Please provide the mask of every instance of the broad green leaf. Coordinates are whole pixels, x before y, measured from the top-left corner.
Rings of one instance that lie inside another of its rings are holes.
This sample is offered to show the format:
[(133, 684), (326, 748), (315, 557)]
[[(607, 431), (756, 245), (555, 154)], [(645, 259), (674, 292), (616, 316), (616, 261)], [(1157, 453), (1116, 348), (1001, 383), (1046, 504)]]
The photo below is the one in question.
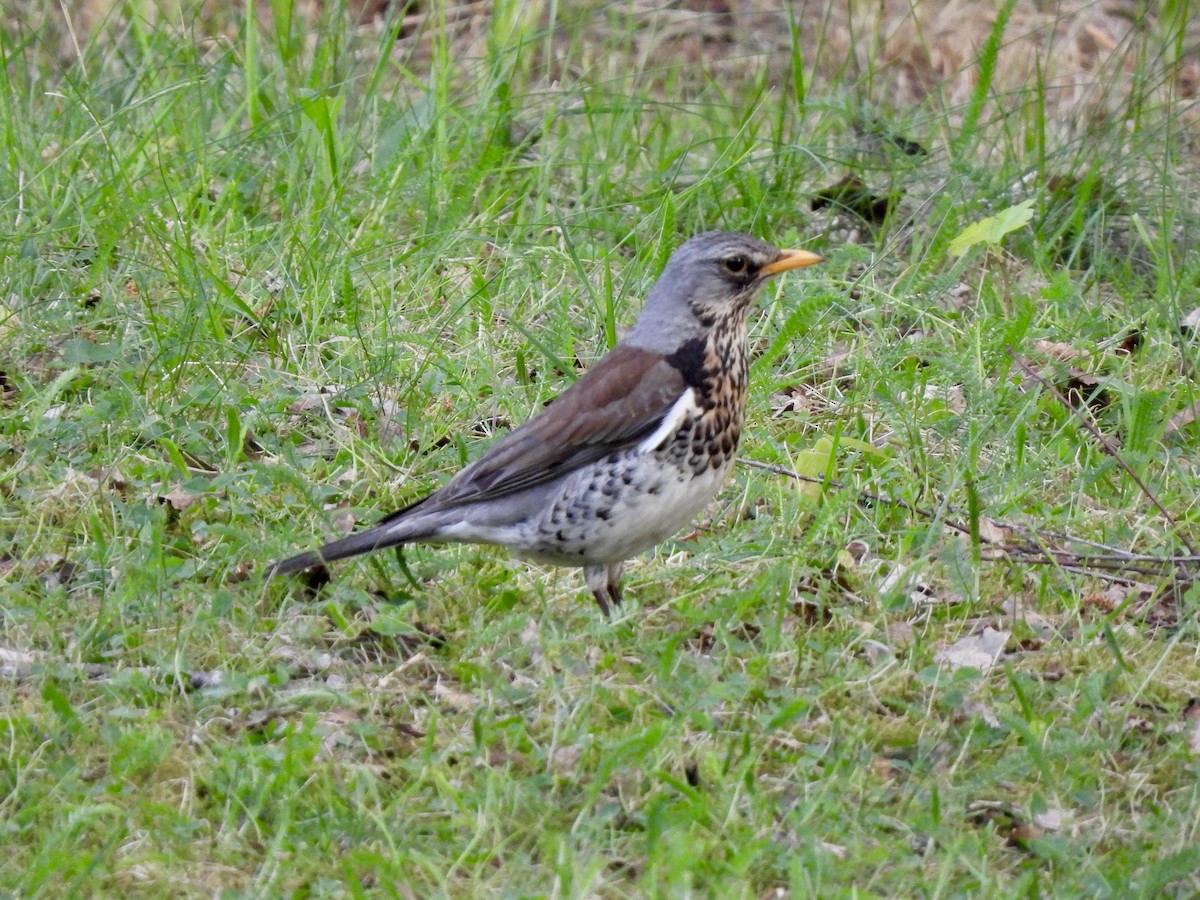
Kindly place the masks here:
[(948, 249), (950, 253), (960, 256), (976, 244), (983, 243), (994, 245), (999, 243), (1008, 234), (1026, 225), (1033, 216), (1032, 206), (1035, 201), (1031, 198), (1019, 204), (1009, 207), (990, 217), (985, 218), (969, 225), (951, 241)]

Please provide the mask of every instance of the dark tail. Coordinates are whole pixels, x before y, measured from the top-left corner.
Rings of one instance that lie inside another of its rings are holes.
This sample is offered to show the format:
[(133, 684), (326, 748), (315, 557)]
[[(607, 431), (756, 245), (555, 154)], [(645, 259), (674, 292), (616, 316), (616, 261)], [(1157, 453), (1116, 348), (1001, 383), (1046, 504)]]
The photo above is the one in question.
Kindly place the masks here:
[(269, 577), (296, 573), (322, 564), (352, 557), (403, 543), (407, 538), (395, 536), (396, 529), (383, 526), (377, 526), (369, 529), (326, 544), (316, 551), (305, 552), (276, 563), (269, 570)]
[(428, 535), (429, 531), (415, 526), (410, 522), (402, 522), (400, 518), (424, 501), (420, 501), (386, 517), (373, 527), (327, 544), (316, 551), (305, 552), (276, 563), (269, 569), (268, 577), (291, 574), (330, 562), (356, 556), (377, 550), (395, 546)]

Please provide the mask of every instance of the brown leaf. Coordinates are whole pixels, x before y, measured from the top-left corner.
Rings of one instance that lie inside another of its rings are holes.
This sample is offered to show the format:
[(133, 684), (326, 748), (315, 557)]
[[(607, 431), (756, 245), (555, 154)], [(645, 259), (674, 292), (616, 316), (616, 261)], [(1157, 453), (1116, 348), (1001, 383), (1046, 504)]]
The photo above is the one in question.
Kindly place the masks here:
[(1120, 356), (1130, 356), (1143, 346), (1145, 339), (1143, 329), (1139, 326), (1130, 329), (1119, 337), (1114, 348), (1114, 352)]
[(811, 412), (822, 405), (813, 402), (813, 392), (801, 385), (787, 387), (771, 396), (771, 418), (776, 419), (791, 413), (800, 412)]
[(168, 505), (176, 511), (184, 511), (196, 502), (199, 495), (188, 492), (183, 489), (181, 485), (176, 484), (167, 494), (160, 495), (159, 501)]
[(1056, 386), (1073, 408), (1078, 409), (1086, 405), (1094, 412), (1101, 412), (1112, 404), (1112, 397), (1110, 392), (1100, 387), (1100, 379), (1074, 367), (1069, 367), (1065, 381), (1061, 381)]
[(244, 560), (229, 572), (225, 579), (227, 584), (236, 584), (245, 582), (249, 579), (253, 571), (253, 562), (248, 560)]
[(305, 394), (287, 406), (287, 411), (294, 414), (299, 414), (322, 408), (326, 405), (329, 399), (327, 394), (320, 392)]
[(479, 700), (474, 696), (452, 687), (440, 679), (434, 684), (433, 693), (443, 704), (455, 711), (469, 711), (478, 706)]
[(793, 603), (793, 612), (804, 625), (811, 627), (828, 624), (832, 621), (833, 617), (832, 611), (827, 604), (821, 603), (810, 597), (802, 597)]
[(1200, 401), (1197, 401), (1174, 415), (1170, 419), (1167, 427), (1164, 432), (1164, 437), (1173, 436), (1181, 430), (1196, 421), (1198, 415), (1200, 415)]
[(1011, 804), (1003, 801), (974, 801), (967, 807), (967, 819), (979, 825), (992, 825), (997, 835), (1004, 839), (1006, 843), (1013, 847), (1024, 848), (1032, 841), (1041, 838), (1045, 835), (1045, 830), (1037, 824), (1025, 820)]
[(807, 371), (805, 380), (811, 383), (826, 383), (834, 381), (843, 382), (853, 378), (853, 373), (847, 363), (852, 359), (862, 359), (870, 353), (865, 350), (852, 351), (848, 349), (833, 352), (825, 357)]
[(1090, 361), (1094, 358), (1091, 354), (1068, 343), (1043, 340), (1036, 340), (1033, 345), (1036, 350), (1060, 362), (1071, 363), (1081, 360)]
[(883, 781), (893, 781), (900, 775), (900, 771), (892, 758), (882, 754), (876, 754), (871, 761), (871, 769), (878, 778)]
[(1033, 825), (1045, 832), (1061, 832), (1071, 821), (1072, 815), (1069, 810), (1054, 806), (1046, 809), (1033, 815)]
[(334, 517), (333, 522), (334, 528), (342, 534), (349, 534), (354, 528), (359, 520), (351, 508), (346, 507)]
[(1038, 840), (1045, 836), (1045, 830), (1033, 823), (1018, 823), (1012, 829), (1008, 837), (1008, 841), (1013, 845), (1019, 847), (1024, 847), (1034, 840)]
[(549, 762), (549, 768), (557, 774), (568, 775), (577, 771), (579, 763), (583, 755), (583, 749), (577, 745), (570, 745), (556, 748), (551, 755)]
[(886, 632), (889, 642), (897, 649), (905, 649), (911, 646), (915, 639), (914, 629), (910, 623), (905, 621), (895, 621), (887, 623)]
[(996, 522), (992, 519), (987, 517), (980, 517), (978, 521), (978, 530), (980, 541), (987, 543), (1003, 543), (1013, 535), (1013, 530)]
[(1003, 653), (1011, 632), (997, 630), (986, 625), (981, 634), (965, 636), (949, 646), (936, 650), (934, 656), (936, 661), (942, 662), (952, 669), (970, 667), (979, 669), (984, 675), (994, 666)]

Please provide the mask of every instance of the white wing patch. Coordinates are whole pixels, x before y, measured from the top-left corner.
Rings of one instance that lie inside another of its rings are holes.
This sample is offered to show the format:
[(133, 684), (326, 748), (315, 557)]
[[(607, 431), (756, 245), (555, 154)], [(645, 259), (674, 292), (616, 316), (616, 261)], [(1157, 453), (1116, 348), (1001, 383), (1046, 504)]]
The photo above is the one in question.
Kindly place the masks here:
[(685, 419), (701, 412), (700, 408), (696, 402), (694, 389), (688, 388), (670, 408), (655, 431), (642, 441), (637, 448), (637, 452), (642, 454), (651, 452), (664, 442), (667, 438)]

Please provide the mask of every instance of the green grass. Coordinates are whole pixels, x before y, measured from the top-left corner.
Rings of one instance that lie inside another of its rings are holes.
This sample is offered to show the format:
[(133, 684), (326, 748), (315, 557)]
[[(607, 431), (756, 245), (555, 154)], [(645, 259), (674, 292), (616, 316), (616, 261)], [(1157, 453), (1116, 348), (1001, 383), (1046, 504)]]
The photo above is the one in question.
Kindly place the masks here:
[[(1196, 345), (1177, 328), (1198, 286), (1195, 119), (1167, 95), (1184, 44), (1095, 75), (1113, 113), (1066, 132), (1036, 84), (1010, 97), (998, 85), (1014, 25), (983, 34), (976, 85), (960, 104), (888, 105), (890, 68), (851, 73), (823, 62), (807, 30), (765, 59), (747, 33), (709, 43), (697, 64), (675, 19), (639, 17), (628, 4), (500, 4), (490, 19), (428, 5), (446, 28), (359, 27), (336, 3), (312, 20), (280, 1), (260, 25), (226, 12), (122, 4), (73, 39), (55, 4), (3, 33), (0, 303), (0, 785), (0, 894), (34, 895), (563, 896), (1188, 896), (1200, 890), (1200, 742), (1185, 708), (1200, 684), (1196, 590), (1187, 579), (1141, 574), (1134, 589), (1015, 553), (1024, 525), (1049, 547), (1080, 549), (1061, 533), (1164, 558), (1197, 543), (1196, 425), (1170, 425), (1195, 402)], [(626, 608), (614, 623), (600, 618), (576, 571), (537, 569), (483, 547), (408, 548), (409, 580), (393, 555), (338, 565), (327, 589), (262, 581), (263, 566), (424, 494), (559, 392), (618, 338), (673, 247), (704, 228), (732, 228), (823, 253), (827, 263), (770, 289), (752, 326), (756, 357), (744, 458), (838, 481), (823, 491), (767, 469), (741, 467), (698, 527), (628, 566)], [(1104, 398), (1086, 409), (1172, 516), (1164, 517), (1073, 414), (1021, 370), (1009, 348), (1066, 391), (1068, 368), (1038, 341), (1069, 345)], [(810, 199), (851, 172), (892, 203), (876, 226), (810, 209)], [(1030, 197), (1038, 201), (1031, 225), (956, 259), (946, 247), (969, 224)], [(938, 653), (989, 625), (1013, 633), (996, 668), (951, 668)], [(1015, 550), (998, 562), (947, 522)], [(898, 135), (930, 151), (916, 156), (875, 133)], [(1158, 47), (1154, 21), (1138, 20), (1138, 38)]]

